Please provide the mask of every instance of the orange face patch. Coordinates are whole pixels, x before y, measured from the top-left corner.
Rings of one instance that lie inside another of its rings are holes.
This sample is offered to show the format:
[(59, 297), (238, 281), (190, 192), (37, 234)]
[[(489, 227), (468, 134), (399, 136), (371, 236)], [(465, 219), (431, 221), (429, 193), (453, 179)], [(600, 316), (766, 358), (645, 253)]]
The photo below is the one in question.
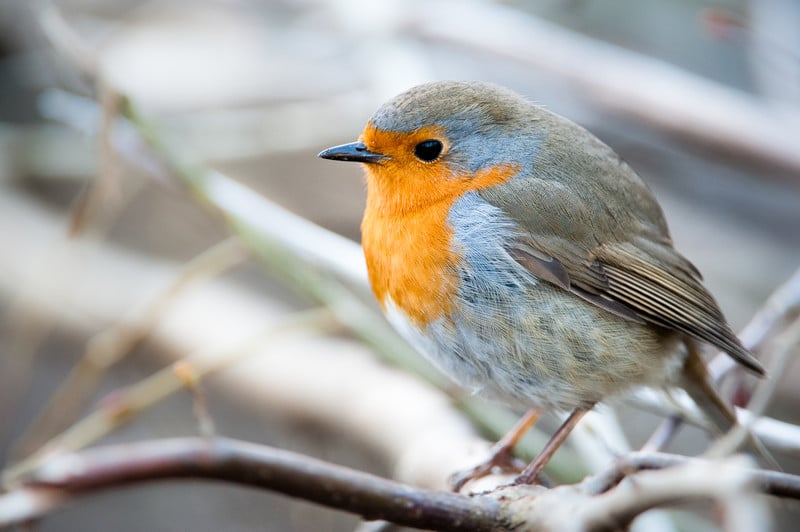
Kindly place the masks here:
[[(367, 204), (362, 224), (362, 241), (373, 291), (381, 304), (385, 305), (388, 297), (419, 327), (450, 313), (458, 284), (457, 263), (460, 258), (451, 248), (453, 230), (448, 223), (449, 212), (454, 202), (463, 194), (502, 184), (520, 171), (517, 165), (501, 165), (485, 169), (474, 175), (459, 175), (443, 160), (450, 146), (440, 127), (426, 127), (411, 133), (387, 132), (368, 126), (360, 138), (370, 151), (389, 156), (385, 162), (365, 165), (368, 188)], [(440, 158), (432, 162), (421, 162), (414, 154), (414, 146), (430, 138), (439, 140), (445, 145)]]

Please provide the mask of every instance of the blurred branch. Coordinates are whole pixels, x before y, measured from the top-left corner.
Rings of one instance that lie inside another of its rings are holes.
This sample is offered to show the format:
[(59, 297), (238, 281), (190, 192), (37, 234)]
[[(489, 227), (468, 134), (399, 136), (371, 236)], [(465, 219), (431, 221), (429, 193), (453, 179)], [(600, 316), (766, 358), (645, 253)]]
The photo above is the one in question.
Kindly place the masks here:
[[(737, 413), (741, 421), (747, 424), (754, 434), (770, 449), (787, 454), (796, 455), (800, 453), (800, 428), (796, 425), (765, 416), (753, 419), (746, 409), (737, 408)], [(704, 428), (707, 428), (695, 405), (684, 394), (676, 394), (672, 397), (672, 401), (666, 401), (663, 395), (654, 390), (644, 389), (635, 392), (625, 398), (625, 402), (642, 409), (666, 417), (678, 415), (690, 424)]]
[[(52, 331), (55, 324), (34, 311), (35, 304), (29, 301), (29, 285), (46, 282), (50, 284), (54, 300), (61, 298), (67, 303), (72, 283), (67, 281), (77, 277), (85, 251), (100, 242), (103, 236), (112, 229), (119, 214), (123, 212), (122, 203), (136, 193), (135, 187), (125, 198), (117, 198), (112, 209), (107, 201), (114, 186), (120, 184), (116, 174), (118, 167), (114, 160), (116, 152), (112, 149), (112, 136), (119, 103), (116, 93), (94, 76), (99, 67), (96, 54), (64, 20), (61, 14), (49, 0), (36, 0), (34, 8), (41, 28), (51, 41), (60, 43), (56, 49), (65, 54), (82, 73), (99, 84), (102, 103), (102, 114), (97, 117), (94, 127), (100, 127), (99, 139), (101, 144), (102, 170), (95, 181), (86, 184), (72, 211), (72, 216), (67, 226), (68, 236), (75, 236), (84, 231), (102, 200), (107, 210), (91, 239), (86, 239), (76, 246), (74, 241), (60, 236), (45, 259), (40, 261), (48, 270), (48, 275), (42, 275), (38, 268), (33, 268), (26, 274), (37, 281), (33, 284), (26, 278), (14, 293), (14, 298), (0, 321), (0, 331), (3, 337), (11, 339), (6, 349), (9, 356), (0, 358), (0, 389), (4, 389), (5, 399), (0, 404), (0, 418), (9, 422), (0, 425), (0, 435), (10, 427), (21, 396), (28, 382), (41, 344)], [(59, 268), (51, 268), (56, 263)]]
[[(391, 24), (376, 25), (382, 39), (417, 35), (420, 39), (457, 45), (489, 55), (518, 61), (563, 82), (581, 93), (582, 97), (600, 107), (641, 122), (651, 127), (728, 158), (786, 173), (796, 178), (800, 173), (800, 154), (793, 139), (800, 137), (800, 107), (787, 105), (775, 106), (741, 91), (730, 88), (662, 61), (570, 30), (528, 14), (521, 9), (488, 1), (437, 0), (424, 3), (392, 2), (384, 9), (394, 15)], [(93, 79), (98, 79), (100, 62), (95, 51), (80, 39), (49, 0), (38, 0), (41, 25), (56, 49), (83, 73)], [(350, 10), (350, 5), (331, 3), (328, 8), (334, 10)], [(344, 19), (352, 17), (350, 12), (341, 15)]]
[(183, 265), (172, 281), (141, 308), (137, 308), (112, 326), (92, 336), (88, 341), (83, 355), (49, 399), (38, 418), (31, 423), (26, 432), (16, 441), (14, 454), (23, 456), (29, 453), (49, 435), (62, 430), (75, 420), (77, 413), (81, 411), (95, 391), (105, 371), (116, 364), (150, 333), (181, 293), (193, 286), (216, 276), (239, 263), (245, 258), (246, 254), (237, 240), (230, 238), (210, 248)]
[(114, 209), (121, 182), (120, 170), (121, 166), (117, 160), (117, 154), (113, 147), (112, 137), (115, 119), (118, 115), (120, 100), (119, 95), (102, 82), (98, 82), (99, 97), (102, 113), (102, 120), (98, 137), (100, 146), (99, 153), (99, 170), (93, 180), (85, 183), (81, 192), (72, 206), (68, 232), (70, 237), (75, 237), (84, 232), (92, 218), (101, 207), (108, 211)]
[(771, 359), (767, 371), (774, 377), (760, 380), (748, 404), (746, 417), (735, 427), (724, 436), (713, 443), (706, 453), (710, 456), (718, 456), (735, 452), (748, 437), (749, 428), (765, 411), (774, 394), (778, 384), (778, 378), (773, 376), (784, 374), (794, 353), (800, 348), (800, 319), (796, 319), (792, 325), (772, 339)]
[(361, 515), (365, 519), (383, 519), (408, 526), (446, 530), (617, 530), (627, 527), (636, 516), (655, 507), (708, 498), (720, 500), (726, 514), (741, 515), (730, 503), (746, 505), (751, 529), (763, 529), (768, 519), (754, 490), (789, 498), (800, 498), (800, 477), (749, 469), (748, 460), (738, 457), (720, 461), (708, 461), (663, 454), (632, 453), (605, 471), (574, 486), (563, 486), (550, 490), (534, 486), (507, 486), (492, 493), (469, 496), (416, 488), (283, 450), (224, 438), (179, 438), (110, 446), (52, 457), (7, 494), (0, 496), (0, 527), (43, 516), (76, 497), (140, 482), (187, 478), (217, 480), (274, 491)]
[[(741, 392), (746, 386), (744, 379), (748, 377), (741, 370), (735, 373), (740, 382), (736, 382), (737, 396), (746, 395), (751, 398), (747, 405), (753, 415), (747, 415), (743, 422), (749, 426), (753, 421), (753, 416), (760, 417), (767, 406), (787, 366), (800, 347), (797, 334), (790, 331), (792, 327), (797, 328), (800, 323), (800, 268), (786, 282), (776, 289), (739, 334), (742, 343), (750, 350), (758, 354), (765, 352), (771, 355), (767, 365), (768, 377), (758, 382), (755, 394)], [(683, 420), (682, 416), (677, 416), (673, 414), (660, 425), (643, 449), (656, 450), (663, 448), (676, 433)], [(709, 372), (714, 380), (718, 383), (741, 366), (725, 352), (719, 352), (708, 364)], [(729, 450), (735, 443), (735, 439), (730, 439)], [(739, 432), (739, 438), (743, 437), (745, 433)], [(767, 424), (766, 419), (762, 418), (763, 424)], [(778, 426), (773, 426), (774, 430), (779, 430)]]
[(562, 80), (579, 91), (583, 97), (606, 109), (634, 119), (695, 145), (704, 147), (725, 157), (788, 173), (796, 179), (800, 172), (800, 153), (795, 140), (800, 137), (800, 108), (774, 108), (742, 92), (729, 88), (666, 63), (577, 33), (528, 15), (517, 9), (488, 2), (458, 2), (449, 0), (425, 3), (425, 9), (404, 9), (407, 19), (397, 24), (406, 31), (411, 30), (423, 38), (464, 46), (478, 51), (519, 61)]
[(85, 43), (83, 39), (67, 24), (60, 12), (53, 4), (51, 0), (35, 0), (31, 3), (34, 4), (40, 27), (50, 41), (59, 45), (54, 48), (66, 56), (70, 62), (77, 67), (79, 71), (93, 79), (100, 68), (97, 55), (93, 49)]
[[(680, 466), (699, 466), (704, 463), (714, 463), (705, 459), (688, 457), (665, 453), (633, 452), (621, 457), (611, 467), (587, 480), (585, 486), (588, 493), (599, 494), (604, 493), (620, 483), (625, 478), (637, 471), (662, 469)], [(753, 474), (753, 480), (758, 486), (759, 491), (773, 496), (794, 499), (800, 499), (800, 476), (775, 471), (757, 470), (751, 470)]]
[[(755, 352), (760, 352), (769, 341), (791, 325), (793, 321), (800, 319), (800, 268), (789, 279), (774, 291), (741, 332), (739, 336), (743, 344), (749, 349)], [(731, 357), (724, 353), (719, 353), (709, 364), (709, 370), (716, 381), (739, 365)]]
[(93, 412), (50, 440), (30, 456), (3, 471), (2, 481), (6, 486), (17, 482), (22, 475), (37, 467), (52, 453), (74, 451), (91, 444), (129, 421), (135, 416), (185, 387), (187, 383), (185, 376), (189, 371), (197, 379), (228, 367), (234, 362), (255, 352), (283, 333), (302, 331), (318, 331), (331, 327), (331, 314), (325, 309), (308, 311), (290, 316), (277, 324), (269, 325), (253, 336), (241, 341), (237, 346), (209, 354), (189, 356), (124, 389), (114, 392)]
[[(774, 487), (761, 471), (756, 472), (746, 467), (749, 462), (748, 458), (737, 457), (723, 461), (692, 461), (657, 471), (645, 471), (633, 476), (634, 468), (622, 469), (626, 464), (611, 469), (612, 475), (615, 470), (623, 473), (627, 481), (618, 484), (612, 489), (585, 502), (578, 513), (583, 524), (581, 530), (625, 530), (643, 512), (658, 506), (672, 505), (692, 499), (715, 499), (721, 507), (722, 518), (728, 532), (746, 532), (769, 529), (770, 517), (764, 500), (753, 493), (756, 484), (763, 489), (766, 483), (768, 490)], [(800, 478), (792, 478), (795, 487), (800, 487)], [(647, 465), (654, 469), (654, 460)]]
[[(4, 394), (4, 400), (0, 402), (0, 419), (6, 422), (0, 424), (0, 436), (10, 429), (15, 415), (20, 411), (20, 402), (31, 379), (31, 372), (35, 365), (42, 344), (52, 332), (56, 324), (36, 311), (36, 303), (31, 300), (35, 292), (48, 292), (48, 297), (53, 301), (68, 307), (73, 304), (75, 279), (79, 278), (88, 256), (97, 248), (106, 234), (112, 230), (118, 217), (124, 212), (123, 203), (128, 201), (139, 191), (135, 184), (127, 190), (125, 197), (116, 202), (115, 208), (106, 212), (101, 221), (96, 220), (91, 235), (82, 239), (70, 239), (66, 234), (67, 223), (54, 235), (49, 235), (47, 251), (30, 260), (16, 278), (17, 282), (9, 292), (10, 301), (0, 319), (0, 336), (7, 339), (5, 350), (6, 356), (0, 357), (0, 387)], [(18, 227), (12, 219), (7, 227)]]

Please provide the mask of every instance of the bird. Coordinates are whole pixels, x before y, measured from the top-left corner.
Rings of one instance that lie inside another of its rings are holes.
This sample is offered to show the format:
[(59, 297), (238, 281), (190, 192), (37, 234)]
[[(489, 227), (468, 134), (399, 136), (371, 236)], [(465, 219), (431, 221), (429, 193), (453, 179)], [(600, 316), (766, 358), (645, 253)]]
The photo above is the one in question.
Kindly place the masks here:
[(705, 344), (722, 350), (755, 375), (765, 376), (764, 368), (735, 335), (696, 267), (674, 248), (663, 211), (648, 186), (621, 157), (588, 130), (500, 85), (477, 81), (437, 81), (415, 86), (379, 106), (356, 141), (326, 149), (318, 157), (363, 164), (368, 196), (361, 226), (362, 244), (372, 291), (390, 323), (441, 371), (467, 391), (527, 411), (517, 427), (496, 444), (489, 460), (454, 481), (454, 489), (506, 462), (519, 436), (545, 411), (571, 412), (537, 458), (517, 477), (517, 483), (531, 483), (585, 413), (598, 403), (637, 387), (684, 388), (718, 432), (736, 425), (736, 414), (715, 389), (701, 356)]

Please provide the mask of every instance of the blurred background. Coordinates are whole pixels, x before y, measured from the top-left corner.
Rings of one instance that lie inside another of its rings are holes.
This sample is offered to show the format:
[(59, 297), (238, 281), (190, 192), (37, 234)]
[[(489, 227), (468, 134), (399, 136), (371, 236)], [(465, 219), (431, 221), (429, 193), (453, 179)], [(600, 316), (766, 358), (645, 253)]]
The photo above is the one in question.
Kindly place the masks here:
[[(213, 167), (302, 217), (357, 242), (364, 197), (360, 169), (318, 160), (316, 154), (326, 146), (354, 140), (377, 105), (414, 84), (437, 79), (481, 79), (503, 84), (587, 127), (621, 154), (653, 188), (666, 213), (677, 247), (698, 266), (735, 329), (741, 328), (770, 293), (800, 265), (800, 3), (793, 0), (619, 0), (422, 2), (349, 0), (189, 1), (70, 0), (51, 3), (7, 0), (0, 4), (0, 463), (10, 465), (116, 394), (187, 353), (158, 339), (172, 333), (144, 331), (120, 361), (86, 361), (87, 341), (136, 314), (167, 288), (187, 263), (230, 235), (222, 220), (173, 180), (155, 177), (142, 162), (114, 154), (102, 132), (119, 101), (112, 96), (116, 90), (134, 102), (187, 164)], [(133, 488), (82, 501), (43, 519), (41, 530), (353, 530), (358, 519), (277, 496), (220, 485), (185, 483)], [(393, 473), (380, 454), (336, 423), (266, 400), (255, 376), (247, 388), (227, 373), (204, 384), (204, 401), (218, 433), (288, 448), (383, 475)], [(210, 284), (218, 291), (204, 303), (182, 296), (178, 305), (189, 337), (217, 327), (239, 335), (226, 317), (244, 315), (273, 320), (314, 305), (253, 259), (245, 259)], [(186, 391), (166, 399), (103, 439), (103, 443), (197, 433), (196, 400)], [(797, 365), (782, 375), (769, 415), (800, 423)], [(71, 385), (85, 395), (62, 414), (41, 420), (54, 391), (77, 366), (90, 376)], [(634, 445), (640, 445), (658, 419), (626, 408), (622, 417)], [(333, 356), (344, 351), (370, 357), (368, 350), (344, 334), (312, 346)], [(674, 449), (699, 453), (705, 440), (699, 431), (686, 430)], [(799, 514), (795, 504), (777, 507), (778, 529), (791, 530)], [(318, 393), (300, 371), (290, 385), (308, 395)]]

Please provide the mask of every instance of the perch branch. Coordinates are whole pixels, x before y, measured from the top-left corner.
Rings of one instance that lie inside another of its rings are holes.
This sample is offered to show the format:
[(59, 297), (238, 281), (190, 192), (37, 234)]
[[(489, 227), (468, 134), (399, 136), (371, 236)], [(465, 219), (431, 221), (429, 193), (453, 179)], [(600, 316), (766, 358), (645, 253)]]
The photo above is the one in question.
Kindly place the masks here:
[(26, 480), (24, 487), (0, 498), (0, 527), (23, 522), (44, 515), (75, 497), (130, 484), (158, 480), (187, 478), (217, 480), (271, 490), (360, 515), (366, 519), (383, 518), (403, 525), (441, 530), (496, 530), (503, 525), (499, 502), (487, 497), (473, 497), (415, 488), (365, 473), (327, 463), (287, 451), (225, 438), (204, 439), (196, 438), (182, 438), (112, 446), (52, 457)]
[[(223, 481), (273, 491), (353, 513), (368, 519), (383, 519), (407, 526), (445, 530), (499, 530), (524, 529), (585, 530), (618, 530), (647, 510), (686, 501), (712, 498), (722, 502), (727, 513), (733, 512), (731, 502), (752, 506), (762, 504), (754, 495), (758, 491), (789, 498), (800, 498), (800, 476), (750, 469), (742, 456), (711, 461), (657, 453), (630, 453), (600, 474), (573, 486), (562, 486), (550, 490), (536, 486), (508, 486), (491, 493), (469, 496), (417, 488), (280, 449), (224, 438), (179, 438), (108, 446), (75, 453), (52, 456), (5, 495), (0, 495), (0, 527), (40, 517), (76, 498), (136, 483), (191, 478)], [(749, 515), (764, 516), (756, 510)]]

